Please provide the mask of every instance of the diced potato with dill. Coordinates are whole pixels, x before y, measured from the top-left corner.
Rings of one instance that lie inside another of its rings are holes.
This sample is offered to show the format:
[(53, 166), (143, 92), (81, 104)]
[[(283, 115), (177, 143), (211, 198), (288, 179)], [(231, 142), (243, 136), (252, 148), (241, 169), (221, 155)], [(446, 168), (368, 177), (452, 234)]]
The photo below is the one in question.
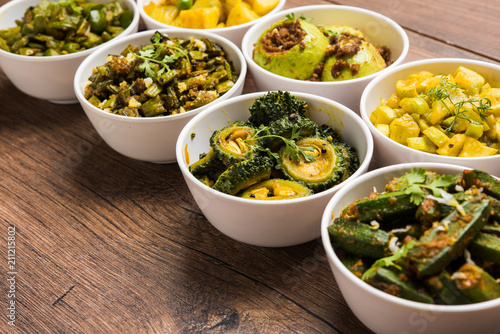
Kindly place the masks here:
[(398, 108), (399, 106), (399, 102), (400, 98), (398, 97), (397, 93), (393, 93), (389, 98), (387, 101), (386, 105), (391, 108)]
[(438, 147), (440, 147), (444, 145), (450, 138), (435, 126), (431, 126), (421, 132)]
[(262, 16), (267, 14), (268, 13), (278, 5), (279, 1), (280, 0), (252, 0), (251, 2), (251, 6), (254, 12), (259, 15)]
[(390, 138), (395, 141), (404, 145), (407, 145), (407, 138), (412, 137), (419, 137), (420, 129), (418, 125), (413, 119), (412, 117), (406, 114), (401, 117), (394, 119), (390, 124)]
[(227, 26), (232, 26), (241, 24), (249, 22), (254, 20), (260, 17), (259, 15), (252, 10), (248, 4), (243, 2), (237, 5), (229, 12), (228, 17), (226, 23)]
[(388, 137), (389, 137), (390, 132), (390, 128), (388, 124), (384, 124), (380, 123), (375, 125), (375, 127), (384, 135)]
[(408, 80), (398, 80), (396, 84), (396, 91), (399, 98), (410, 97), (414, 97), (418, 95), (417, 90), (418, 81), (415, 79), (410, 79)]
[(459, 66), (454, 74), (456, 84), (461, 86), (470, 95), (474, 95), (479, 93), (481, 87), (485, 84), (485, 80), (483, 76), (476, 72), (463, 66)]
[(404, 98), (399, 102), (399, 106), (403, 109), (402, 110), (408, 113), (413, 113), (421, 115), (428, 113), (430, 109), (429, 106), (424, 98), (420, 96), (409, 98)]
[(491, 88), (481, 91), (481, 92), (479, 96), (480, 99), (487, 99), (489, 100), (491, 104), (490, 108), (490, 112), (497, 117), (500, 116), (500, 88)]
[(436, 150), (436, 153), (446, 156), (453, 156), (457, 157), (460, 153), (461, 152), (465, 142), (465, 139), (468, 137), (464, 134), (456, 134), (452, 137), (446, 142)]
[(497, 149), (491, 148), (478, 141), (478, 140), (468, 136), (466, 136), (462, 150), (458, 156), (461, 157), (479, 157), (495, 155), (498, 151)]
[(477, 139), (483, 135), (484, 129), (483, 125), (482, 124), (474, 123), (470, 123), (465, 132), (466, 135), (471, 137)]
[(432, 104), (431, 110), (429, 114), (428, 114), (426, 118), (429, 123), (434, 125), (440, 123), (446, 117), (450, 114), (450, 111), (445, 102), (441, 101), (434, 101)]
[(411, 138), (407, 138), (407, 146), (414, 149), (425, 152), (431, 153), (435, 153), (438, 147), (429, 139), (426, 137), (409, 137)]
[(386, 106), (379, 106), (374, 110), (370, 116), (370, 119), (373, 124), (389, 124), (398, 116), (396, 112), (393, 108)]
[(179, 16), (179, 24), (183, 27), (198, 29), (206, 29), (215, 28), (219, 22), (220, 10), (216, 5), (212, 7), (196, 8), (192, 8), (188, 10), (184, 10), (180, 11)]

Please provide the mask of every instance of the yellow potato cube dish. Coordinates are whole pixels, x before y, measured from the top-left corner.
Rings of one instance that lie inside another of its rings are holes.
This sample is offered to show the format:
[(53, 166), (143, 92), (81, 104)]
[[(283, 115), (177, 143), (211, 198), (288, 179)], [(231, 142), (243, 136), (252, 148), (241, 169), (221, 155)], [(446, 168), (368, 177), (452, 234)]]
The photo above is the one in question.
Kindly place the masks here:
[(228, 26), (240, 25), (257, 19), (267, 14), (275, 8), (278, 4), (280, 0), (193, 0), (193, 5), (188, 9), (180, 10), (177, 6), (177, 0), (155, 0), (144, 6), (144, 10), (149, 16), (158, 21), (173, 26), (185, 28), (202, 29), (220, 28)]
[(396, 82), (395, 91), (389, 96), (380, 98), (380, 105), (370, 114), (370, 120), (383, 135), (401, 144), (420, 151), (447, 156), (464, 157), (479, 157), (499, 154), (500, 128), (500, 88), (492, 87), (485, 79), (483, 75), (463, 66), (459, 66), (453, 74), (437, 74), (426, 71), (412, 74), (405, 79), (401, 79)]

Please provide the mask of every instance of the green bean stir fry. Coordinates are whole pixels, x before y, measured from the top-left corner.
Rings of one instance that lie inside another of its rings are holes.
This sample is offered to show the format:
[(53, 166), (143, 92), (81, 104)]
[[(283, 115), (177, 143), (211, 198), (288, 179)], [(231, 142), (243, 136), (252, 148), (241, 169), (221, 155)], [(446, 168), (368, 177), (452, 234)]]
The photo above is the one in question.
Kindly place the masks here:
[(118, 1), (114, 1), (104, 4), (75, 0), (52, 2), (48, 0), (42, 0), (36, 6), (27, 8), (23, 18), (16, 20), (16, 27), (0, 30), (0, 48), (8, 52), (30, 56), (52, 56), (68, 54), (89, 49), (110, 40), (120, 34), (129, 26), (133, 19), (133, 13), (129, 10), (122, 7)]
[(222, 47), (205, 38), (201, 39), (191, 38), (184, 40), (156, 32), (151, 38), (151, 44), (141, 47), (128, 46), (120, 55), (109, 55), (106, 63), (94, 69), (85, 90), (85, 98), (95, 106), (108, 112), (124, 116), (139, 117), (148, 117), (174, 115), (192, 110), (207, 104), (217, 99), (231, 89), (237, 81), (238, 76)]

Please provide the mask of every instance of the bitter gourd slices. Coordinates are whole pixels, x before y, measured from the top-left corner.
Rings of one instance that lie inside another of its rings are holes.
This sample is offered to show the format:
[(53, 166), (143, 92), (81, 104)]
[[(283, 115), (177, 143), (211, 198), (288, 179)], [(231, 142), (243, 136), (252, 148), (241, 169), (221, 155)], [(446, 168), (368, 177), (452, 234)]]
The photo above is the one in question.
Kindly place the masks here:
[(453, 260), (459, 256), (474, 237), (478, 234), (489, 218), (491, 209), (490, 201), (484, 196), (479, 195), (461, 205), (466, 214), (462, 215), (457, 209), (450, 214), (429, 230), (419, 239), (417, 245), (408, 251), (408, 257), (414, 266), (417, 274), (419, 277), (431, 275), (435, 275), (441, 271)]
[(227, 194), (235, 195), (240, 191), (249, 187), (259, 182), (270, 178), (271, 172), (273, 165), (271, 158), (257, 156), (250, 159), (234, 163), (225, 171), (221, 174), (213, 186), (214, 189)]
[(257, 155), (258, 142), (252, 139), (256, 131), (256, 130), (249, 122), (237, 121), (230, 125), (214, 132), (211, 136), (210, 141), (210, 147), (218, 158), (227, 166), (229, 166), (237, 162), (251, 158)]
[(308, 137), (317, 133), (318, 129), (318, 124), (306, 117), (297, 114), (293, 114), (281, 118), (270, 123), (269, 128), (269, 136), (262, 139), (262, 146), (267, 147), (273, 151), (277, 151), (282, 144), (283, 146), (283, 141), (280, 137), (290, 139), (293, 133), (297, 137)]
[(304, 159), (295, 160), (288, 154), (285, 148), (280, 149), (279, 154), (281, 162), (276, 167), (283, 172), (285, 176), (289, 179), (303, 182), (315, 192), (319, 192), (328, 189), (332, 187), (340, 182), (345, 172), (345, 165), (342, 150), (337, 146), (322, 138), (316, 137), (305, 137), (295, 143), (299, 147), (312, 149), (305, 154), (314, 157), (314, 160), (305, 161)]
[(196, 177), (200, 177), (206, 175), (211, 172), (218, 172), (222, 173), (226, 168), (226, 167), (222, 162), (215, 154), (212, 148), (203, 156), (197, 161), (190, 165), (189, 164), (189, 169), (192, 174)]
[(289, 180), (277, 179), (270, 179), (268, 180), (262, 181), (242, 191), (242, 192), (239, 196), (243, 198), (262, 200), (278, 200), (298, 198), (313, 194), (312, 190), (304, 185), (303, 183)]

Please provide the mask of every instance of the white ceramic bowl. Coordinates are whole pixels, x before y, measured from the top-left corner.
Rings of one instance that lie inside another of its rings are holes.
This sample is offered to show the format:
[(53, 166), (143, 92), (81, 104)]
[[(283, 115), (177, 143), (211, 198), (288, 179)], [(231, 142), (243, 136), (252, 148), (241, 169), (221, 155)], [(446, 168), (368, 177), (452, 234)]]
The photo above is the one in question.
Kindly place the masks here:
[(374, 188), (383, 189), (384, 185), (394, 177), (400, 176), (409, 171), (414, 167), (421, 167), (441, 173), (455, 174), (463, 171), (466, 167), (448, 165), (436, 163), (420, 163), (418, 164), (400, 164), (382, 168), (366, 173), (349, 183), (335, 194), (328, 204), (322, 218), (321, 235), (328, 261), (336, 281), (348, 305), (359, 320), (376, 333), (391, 334), (411, 333), (426, 334), (435, 334), (450, 333), (459, 334), (482, 333), (498, 333), (500, 329), (500, 323), (498, 319), (500, 312), (500, 298), (492, 301), (466, 305), (433, 305), (416, 302), (393, 296), (375, 288), (363, 281), (352, 273), (343, 265), (332, 246), (327, 228), (343, 209), (355, 200), (368, 195)]
[(370, 115), (380, 104), (380, 98), (389, 98), (396, 90), (395, 86), (398, 79), (405, 80), (408, 75), (422, 71), (429, 71), (436, 74), (453, 74), (458, 66), (465, 66), (483, 75), (492, 87), (500, 87), (500, 66), (487, 62), (465, 59), (446, 58), (442, 59), (430, 59), (411, 62), (393, 68), (377, 77), (368, 84), (362, 95), (360, 102), (360, 114), (372, 133), (375, 143), (374, 162), (378, 167), (402, 163), (434, 162), (455, 165), (460, 165), (483, 170), (495, 175), (500, 175), (500, 155), (485, 157), (451, 157), (419, 151), (398, 143), (383, 135), (370, 121)]
[[(272, 90), (278, 87), (282, 90), (297, 91), (305, 92), (326, 97), (338, 102), (359, 113), (359, 100), (366, 85), (375, 77), (395, 67), (403, 61), (408, 53), (409, 45), (408, 37), (404, 30), (394, 21), (378, 13), (360, 8), (340, 5), (311, 5), (303, 7), (291, 8), (272, 15), (261, 20), (251, 27), (243, 38), (241, 47), (257, 90), (262, 91)], [(293, 14), (297, 17), (303, 16), (308, 19), (312, 19), (312, 23), (319, 25), (346, 25), (358, 28), (364, 33), (368, 41), (377, 46), (387, 46), (391, 51), (391, 58), (392, 64), (379, 72), (363, 77), (350, 80), (331, 82), (315, 82), (292, 79), (277, 75), (262, 68), (253, 61), (253, 54), (254, 46), (263, 32), (276, 22), (283, 19), (289, 14)]]
[(158, 0), (137, 0), (137, 4), (140, 15), (145, 24), (147, 29), (184, 29), (195, 33), (201, 31), (207, 31), (229, 39), (239, 47), (241, 47), (241, 42), (244, 35), (251, 26), (265, 18), (278, 12), (285, 6), (286, 0), (280, 0), (277, 6), (270, 12), (257, 20), (234, 26), (220, 28), (206, 29), (201, 29), (181, 28), (165, 24), (154, 19), (144, 11), (144, 6), (148, 5), (151, 1), (158, 2)]
[[(183, 30), (148, 30), (131, 35), (112, 42), (95, 52), (82, 62), (76, 73), (74, 80), (74, 88), (77, 97), (83, 109), (98, 133), (109, 146), (118, 152), (128, 157), (139, 160), (157, 163), (172, 163), (176, 161), (175, 146), (180, 131), (191, 118), (208, 107), (227, 99), (232, 96), (236, 96), (242, 94), (247, 69), (246, 64), (240, 50), (230, 41), (217, 35), (206, 32), (191, 32)], [(128, 45), (141, 46), (151, 44), (150, 39), (156, 31), (168, 34), (169, 36), (187, 39), (194, 36), (198, 38), (207, 38), (221, 46), (226, 53), (227, 57), (233, 64), (235, 70), (239, 76), (234, 86), (227, 92), (216, 100), (202, 107), (180, 114), (156, 117), (144, 117), (140, 118), (124, 116), (109, 113), (94, 106), (84, 97), (84, 90), (93, 68), (105, 64), (108, 54), (120, 54)]]
[(370, 162), (372, 153), (372, 138), (358, 115), (348, 108), (328, 99), (305, 93), (291, 92), (291, 94), (307, 102), (309, 110), (305, 115), (319, 124), (328, 124), (337, 129), (346, 143), (357, 148), (360, 158), (360, 168), (346, 181), (330, 189), (307, 197), (277, 201), (261, 201), (241, 198), (216, 191), (197, 180), (188, 170), (188, 165), (198, 160), (199, 154), (209, 152), (209, 139), (213, 131), (224, 127), (237, 120), (247, 121), (250, 115), (249, 108), (258, 97), (267, 94), (261, 91), (232, 98), (203, 111), (192, 119), (180, 133), (176, 148), (177, 160), (184, 178), (197, 204), (209, 222), (224, 234), (238, 241), (257, 246), (276, 247), (291, 246), (307, 242), (319, 237), (321, 216), (325, 207), (331, 196), (343, 186), (366, 171)]
[[(73, 89), (73, 81), (76, 70), (82, 61), (89, 55), (113, 41), (111, 40), (96, 47), (72, 54), (40, 57), (25, 56), (11, 53), (4, 50), (0, 49), (0, 66), (6, 75), (16, 88), (28, 95), (55, 103), (69, 104), (78, 102)], [(4, 29), (11, 28), (16, 26), (15, 20), (22, 18), (27, 8), (38, 4), (41, 0), (13, 0), (0, 7), (0, 29)], [(133, 19), (131, 23), (116, 39), (138, 31), (140, 15), (134, 0), (121, 0), (122, 5), (133, 12)], [(97, 0), (95, 2), (106, 3), (106, 0)]]

